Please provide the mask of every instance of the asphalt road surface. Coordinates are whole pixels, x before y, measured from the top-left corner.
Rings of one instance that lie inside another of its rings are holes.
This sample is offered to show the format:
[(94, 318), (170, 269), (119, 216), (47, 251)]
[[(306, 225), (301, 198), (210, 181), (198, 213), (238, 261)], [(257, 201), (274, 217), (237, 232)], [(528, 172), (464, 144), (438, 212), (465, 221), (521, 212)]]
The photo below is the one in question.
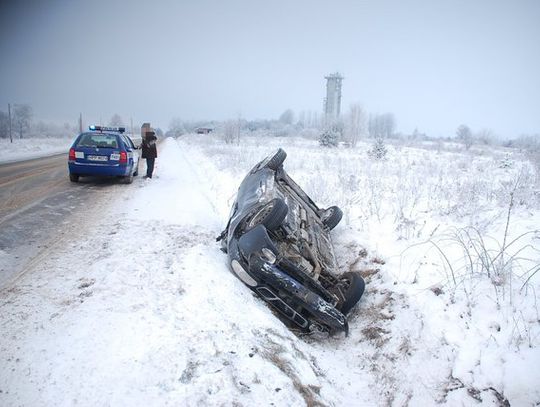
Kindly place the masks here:
[(81, 178), (79, 183), (70, 183), (67, 168), (67, 153), (43, 158), (0, 165), (0, 287), (8, 285), (20, 276), (32, 269), (34, 265), (50, 253), (53, 246), (61, 244), (69, 244), (71, 239), (79, 238), (95, 214), (95, 209), (100, 203), (107, 202), (118, 188), (127, 187), (129, 185), (120, 185), (116, 179)]

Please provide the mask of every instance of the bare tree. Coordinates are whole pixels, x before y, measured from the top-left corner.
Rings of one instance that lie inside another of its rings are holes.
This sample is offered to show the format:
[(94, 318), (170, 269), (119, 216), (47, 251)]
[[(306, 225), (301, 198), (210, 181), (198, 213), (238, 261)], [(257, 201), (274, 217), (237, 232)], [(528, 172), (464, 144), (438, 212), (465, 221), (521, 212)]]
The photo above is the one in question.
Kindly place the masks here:
[(124, 124), (122, 119), (120, 115), (115, 113), (111, 118), (109, 122), (109, 125), (112, 126), (121, 126)]
[(378, 114), (374, 114), (376, 115), (370, 115), (369, 118), (369, 122), (368, 126), (369, 132), (369, 136), (373, 138), (381, 138), (385, 135), (383, 119), (382, 115)]
[(391, 113), (386, 113), (381, 116), (382, 124), (382, 128), (384, 137), (389, 138), (393, 136), (395, 131), (396, 123), (394, 115)]
[(464, 145), (467, 150), (471, 147), (473, 143), (473, 139), (472, 132), (468, 126), (464, 125), (460, 125), (457, 130), (456, 134), (458, 138)]
[(306, 128), (311, 128), (316, 126), (313, 126), (313, 113), (310, 109), (306, 114), (305, 125)]
[(476, 135), (476, 139), (481, 143), (486, 145), (490, 145), (493, 143), (494, 135), (493, 131), (490, 129), (484, 128), (479, 131)]
[(30, 128), (31, 121), (32, 115), (32, 109), (29, 105), (25, 104), (16, 104), (13, 109), (14, 115), (14, 122), (19, 130), (19, 136), (22, 140), (24, 132)]
[(170, 134), (174, 137), (178, 137), (184, 134), (186, 131), (184, 123), (180, 118), (176, 117), (171, 120), (171, 121), (169, 125), (169, 131), (168, 133)]
[(8, 114), (2, 111), (0, 111), (0, 138), (7, 138), (9, 135), (9, 119)]
[(237, 120), (227, 120), (224, 124), (224, 141), (228, 144), (239, 144), (240, 140), (241, 120), (239, 117)]
[(294, 113), (292, 109), (286, 109), (280, 116), (279, 121), (284, 124), (289, 125), (290, 125), (293, 123), (294, 119)]
[(306, 115), (305, 111), (300, 111), (297, 124), (303, 128), (306, 128)]
[(416, 126), (412, 134), (409, 136), (407, 137), (411, 140), (421, 140), (426, 138), (426, 134), (419, 131), (417, 127)]
[(359, 139), (363, 137), (366, 131), (366, 115), (362, 107), (358, 104), (354, 104), (350, 106), (348, 118), (345, 131), (347, 141), (349, 142), (351, 147), (355, 147)]
[(382, 133), (379, 116), (380, 115), (376, 115), (370, 114), (369, 119), (368, 126), (369, 136), (372, 138), (377, 138), (381, 137)]
[(387, 113), (383, 114), (370, 115), (369, 120), (368, 128), (370, 137), (375, 138), (389, 138), (393, 136), (395, 131), (396, 123), (394, 115), (391, 113)]

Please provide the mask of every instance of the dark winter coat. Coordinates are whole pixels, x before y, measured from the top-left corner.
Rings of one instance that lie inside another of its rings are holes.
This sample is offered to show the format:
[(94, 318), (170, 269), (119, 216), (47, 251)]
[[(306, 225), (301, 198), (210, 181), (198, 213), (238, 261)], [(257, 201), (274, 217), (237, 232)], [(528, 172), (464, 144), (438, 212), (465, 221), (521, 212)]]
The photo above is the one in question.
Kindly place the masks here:
[(142, 158), (146, 159), (149, 158), (157, 158), (157, 149), (156, 145), (157, 137), (154, 135), (147, 135), (143, 141), (141, 146), (142, 150)]

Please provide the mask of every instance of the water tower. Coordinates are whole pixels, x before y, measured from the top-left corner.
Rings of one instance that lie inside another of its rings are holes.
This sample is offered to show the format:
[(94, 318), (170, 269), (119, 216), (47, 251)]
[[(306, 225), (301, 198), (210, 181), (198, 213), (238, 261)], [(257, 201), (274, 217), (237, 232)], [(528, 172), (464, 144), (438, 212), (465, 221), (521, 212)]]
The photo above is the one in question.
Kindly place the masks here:
[(341, 102), (341, 98), (342, 80), (345, 78), (339, 73), (337, 72), (324, 77), (327, 81), (326, 88), (326, 97), (324, 101), (324, 109), (325, 115), (327, 119), (337, 118), (340, 114)]

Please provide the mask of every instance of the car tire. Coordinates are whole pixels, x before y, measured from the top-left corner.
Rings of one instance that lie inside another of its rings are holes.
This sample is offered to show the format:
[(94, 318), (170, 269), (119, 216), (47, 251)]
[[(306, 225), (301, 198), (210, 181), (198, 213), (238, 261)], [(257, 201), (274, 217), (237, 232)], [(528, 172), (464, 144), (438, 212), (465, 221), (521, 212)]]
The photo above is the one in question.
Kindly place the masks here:
[(77, 174), (71, 174), (70, 172), (69, 177), (71, 182), (78, 182), (79, 180), (79, 175)]
[(365, 288), (365, 283), (362, 277), (359, 272), (348, 272), (339, 277), (340, 283), (344, 288), (343, 292), (344, 299), (343, 303), (339, 304), (337, 308), (346, 316), (350, 311), (358, 302), (362, 296), (364, 292)]
[(133, 182), (134, 174), (130, 174), (130, 175), (123, 177), (123, 183), (127, 184), (131, 184)]
[(133, 176), (138, 176), (139, 174), (139, 165), (137, 162), (137, 166), (133, 174)]
[(260, 224), (264, 225), (268, 231), (275, 231), (283, 222), (288, 212), (288, 207), (282, 199), (276, 198), (253, 211), (251, 215), (246, 218), (245, 231), (251, 230), (256, 226)]
[(334, 229), (338, 225), (341, 220), (343, 216), (343, 212), (339, 207), (335, 206), (331, 206), (323, 211), (320, 215), (321, 220), (326, 227), (330, 230)]
[(268, 168), (275, 171), (276, 170), (282, 165), (287, 156), (286, 152), (283, 149), (279, 148), (273, 155), (266, 158), (265, 163), (263, 167)]

